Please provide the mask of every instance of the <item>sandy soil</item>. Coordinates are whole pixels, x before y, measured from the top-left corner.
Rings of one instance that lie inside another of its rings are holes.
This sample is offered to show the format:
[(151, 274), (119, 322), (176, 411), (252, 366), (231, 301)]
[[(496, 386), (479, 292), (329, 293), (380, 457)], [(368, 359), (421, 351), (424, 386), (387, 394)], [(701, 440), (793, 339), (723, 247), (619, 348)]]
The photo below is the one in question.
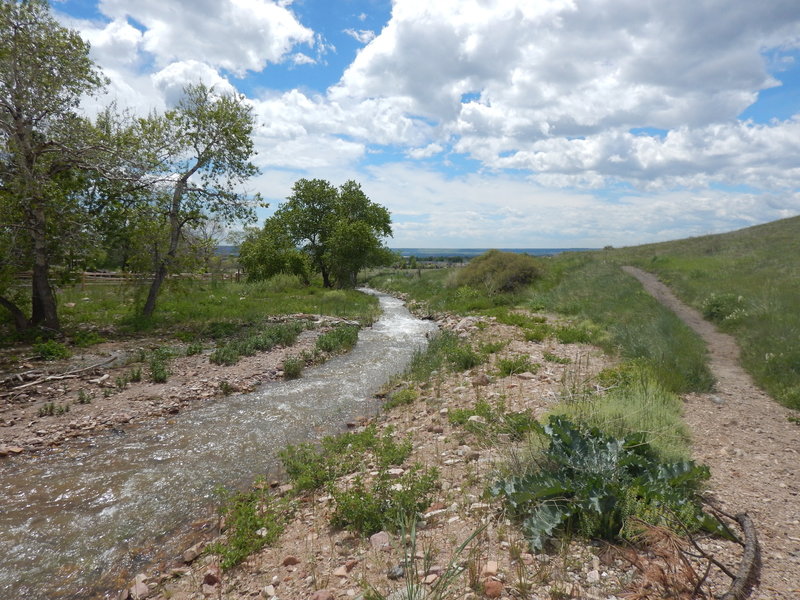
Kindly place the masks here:
[(747, 512), (754, 521), (762, 548), (761, 584), (752, 593), (752, 598), (797, 600), (800, 596), (800, 443), (800, 426), (788, 419), (796, 413), (779, 405), (754, 385), (751, 378), (739, 365), (739, 349), (733, 337), (720, 332), (697, 311), (683, 303), (653, 275), (632, 267), (625, 267), (626, 271), (641, 281), (646, 290), (672, 310), (706, 341), (710, 356), (710, 367), (717, 380), (713, 394), (689, 394), (685, 399), (685, 418), (693, 433), (695, 459), (711, 467), (713, 496), (725, 511), (731, 513)]

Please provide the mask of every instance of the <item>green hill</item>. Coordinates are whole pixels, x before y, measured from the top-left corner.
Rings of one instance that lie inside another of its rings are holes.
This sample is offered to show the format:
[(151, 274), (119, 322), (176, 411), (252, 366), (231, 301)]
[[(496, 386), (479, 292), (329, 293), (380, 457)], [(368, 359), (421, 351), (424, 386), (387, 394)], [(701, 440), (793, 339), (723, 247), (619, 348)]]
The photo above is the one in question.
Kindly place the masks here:
[(632, 264), (656, 274), (685, 301), (700, 310), (723, 330), (735, 336), (741, 345), (743, 366), (752, 374), (756, 382), (783, 404), (800, 410), (800, 217), (793, 217), (728, 233), (605, 251), (606, 258), (614, 262)]

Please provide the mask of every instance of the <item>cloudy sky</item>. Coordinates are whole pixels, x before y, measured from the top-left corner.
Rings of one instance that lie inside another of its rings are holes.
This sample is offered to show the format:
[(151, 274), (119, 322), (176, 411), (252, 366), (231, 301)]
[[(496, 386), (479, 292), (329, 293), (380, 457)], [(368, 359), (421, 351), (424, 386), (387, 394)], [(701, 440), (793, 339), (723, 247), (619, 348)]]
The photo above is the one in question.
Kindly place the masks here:
[(800, 214), (800, 1), (786, 0), (308, 0), (50, 0), (59, 19), (91, 41), (93, 57), (112, 81), (105, 99), (143, 112), (173, 106), (185, 84), (197, 81), (246, 94), (257, 116), (257, 160), (263, 173), (251, 185), (273, 204), (265, 217), (289, 194), (292, 183), (301, 177), (359, 181), (371, 199), (390, 208), (394, 222), (393, 247), (579, 247), (617, 246), (720, 232)]

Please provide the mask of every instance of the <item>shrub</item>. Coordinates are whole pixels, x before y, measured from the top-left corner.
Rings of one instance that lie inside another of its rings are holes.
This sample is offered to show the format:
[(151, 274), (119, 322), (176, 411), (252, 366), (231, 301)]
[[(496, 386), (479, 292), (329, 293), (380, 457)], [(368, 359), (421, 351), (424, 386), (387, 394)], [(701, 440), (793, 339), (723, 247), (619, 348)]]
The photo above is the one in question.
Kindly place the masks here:
[(72, 337), (72, 341), (75, 346), (84, 348), (107, 341), (95, 331), (88, 331), (78, 330)]
[(491, 294), (502, 292), (512, 292), (531, 283), (542, 276), (542, 270), (541, 263), (536, 259), (528, 255), (491, 250), (470, 261), (468, 265), (460, 270), (456, 278), (456, 285), (484, 289)]
[(702, 312), (705, 318), (715, 322), (720, 323), (730, 318), (738, 312), (743, 311), (743, 298), (733, 293), (725, 293), (721, 294), (713, 293), (702, 301)]
[(332, 525), (348, 529), (362, 535), (369, 535), (382, 530), (398, 531), (415, 521), (417, 513), (423, 510), (431, 504), (431, 495), (439, 478), (438, 469), (423, 469), (420, 465), (416, 465), (397, 478), (391, 478), (383, 468), (369, 486), (360, 475), (355, 479), (349, 488), (342, 490), (332, 487), (331, 492), (335, 506), (331, 521)]
[(320, 351), (331, 353), (345, 351), (349, 350), (354, 347), (358, 339), (359, 326), (355, 325), (341, 325), (328, 332), (321, 334), (317, 339), (315, 346)]
[(69, 358), (71, 354), (68, 348), (63, 344), (51, 339), (43, 342), (39, 342), (34, 344), (32, 349), (37, 357), (43, 360), (49, 361)]
[(168, 380), (169, 374), (168, 361), (170, 357), (170, 353), (168, 349), (160, 348), (153, 351), (151, 354), (149, 364), (150, 376), (152, 383), (164, 383)]
[(284, 377), (287, 379), (296, 379), (300, 377), (305, 366), (305, 362), (301, 358), (295, 357), (286, 357), (283, 363), (283, 367)]
[(540, 365), (536, 363), (531, 363), (529, 355), (518, 355), (510, 358), (499, 359), (497, 363), (498, 369), (498, 373), (501, 377), (505, 377), (526, 372), (536, 373), (540, 367)]
[(630, 517), (635, 516), (652, 525), (677, 527), (676, 519), (690, 531), (704, 530), (727, 536), (725, 528), (715, 519), (703, 512), (697, 499), (697, 491), (701, 483), (710, 477), (708, 468), (689, 461), (666, 463), (658, 460), (640, 433), (620, 438), (611, 437), (597, 429), (577, 426), (560, 416), (551, 416), (548, 425), (539, 428), (548, 445), (541, 460), (541, 466), (533, 471), (496, 482), (491, 489), (494, 496), (503, 496), (516, 516), (520, 518), (531, 546), (535, 550), (541, 550), (545, 542), (558, 531), (575, 531), (585, 536), (613, 540), (626, 539), (632, 532), (626, 526)]
[[(512, 440), (520, 441), (528, 432), (536, 430), (538, 425), (531, 413), (527, 411), (519, 412), (507, 412), (502, 402), (493, 408), (486, 400), (478, 400), (472, 409), (454, 409), (447, 415), (450, 423), (463, 426), (469, 431), (481, 437), (494, 438), (499, 434), (509, 434)], [(474, 416), (481, 417), (482, 421), (469, 420)]]

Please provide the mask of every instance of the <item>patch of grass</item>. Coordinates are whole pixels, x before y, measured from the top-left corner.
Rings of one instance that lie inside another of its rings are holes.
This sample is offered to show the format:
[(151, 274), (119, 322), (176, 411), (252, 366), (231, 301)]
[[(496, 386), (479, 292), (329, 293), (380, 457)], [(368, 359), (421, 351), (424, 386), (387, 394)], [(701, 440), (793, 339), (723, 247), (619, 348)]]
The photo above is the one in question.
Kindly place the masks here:
[(69, 412), (70, 408), (69, 404), (60, 405), (50, 402), (39, 408), (36, 414), (40, 417), (51, 416), (61, 416)]
[(81, 389), (78, 394), (78, 398), (77, 400), (78, 404), (90, 404), (91, 402), (91, 395), (85, 391), (86, 390)]
[(433, 372), (456, 371), (463, 371), (474, 367), (484, 362), (485, 356), (473, 350), (469, 343), (459, 338), (455, 333), (448, 331), (442, 331), (432, 337), (426, 348), (415, 353), (406, 372), (403, 377), (414, 381), (421, 382), (429, 380)]
[(168, 380), (170, 373), (168, 364), (171, 357), (171, 352), (165, 348), (157, 348), (150, 353), (149, 362), (149, 366), (150, 380), (154, 383), (164, 383)]
[(291, 503), (271, 495), (262, 482), (254, 490), (247, 492), (234, 492), (220, 489), (221, 501), (220, 515), (225, 525), (222, 538), (207, 547), (206, 551), (220, 556), (220, 564), (223, 569), (231, 568), (266, 545), (274, 543), (280, 536), (293, 512)]
[(485, 342), (479, 345), (479, 351), (483, 354), (487, 356), (491, 354), (494, 354), (506, 347), (507, 343), (506, 341), (498, 340), (496, 341)]
[(296, 379), (301, 376), (306, 363), (302, 358), (296, 357), (286, 357), (283, 362), (283, 366), (282, 367), (285, 379)]
[(226, 380), (221, 380), (219, 383), (219, 387), (220, 393), (224, 396), (228, 396), (235, 392), (237, 389)]
[(358, 476), (347, 488), (342, 489), (332, 486), (330, 492), (334, 501), (334, 509), (331, 519), (332, 526), (344, 528), (361, 535), (369, 535), (383, 530), (398, 531), (417, 519), (417, 514), (431, 504), (431, 499), (439, 478), (438, 470), (434, 468), (426, 469), (419, 465), (415, 465), (396, 478), (390, 476), (384, 468), (368, 483), (363, 476)]
[(523, 331), (523, 333), (526, 341), (535, 342), (542, 342), (548, 338), (554, 336), (555, 332), (554, 328), (547, 324), (538, 324), (527, 327)]
[(360, 432), (350, 432), (337, 436), (326, 436), (318, 447), (309, 443), (290, 445), (278, 453), (288, 476), (297, 490), (308, 490), (319, 489), (329, 482), (343, 475), (357, 471), (365, 461), (365, 456), (369, 455), (381, 467), (401, 464), (412, 450), (410, 439), (395, 441), (392, 429), (386, 429), (380, 436), (375, 426), (371, 425)]
[[(466, 409), (454, 409), (448, 413), (448, 419), (451, 424), (459, 425), (478, 436), (490, 440), (496, 440), (498, 434), (508, 434), (512, 440), (518, 441), (524, 439), (528, 432), (536, 430), (538, 425), (535, 419), (529, 411), (515, 412), (507, 412), (502, 402), (494, 406), (482, 399), (476, 402), (474, 407)], [(471, 417), (478, 417), (477, 420)]]
[(192, 356), (197, 355), (202, 353), (204, 349), (202, 342), (196, 341), (188, 344), (185, 351), (186, 356)]
[(545, 361), (554, 363), (559, 364), (572, 364), (572, 359), (568, 357), (562, 357), (548, 351), (543, 352), (543, 357)]
[(382, 405), (385, 410), (389, 410), (398, 406), (409, 405), (416, 401), (418, 394), (413, 388), (405, 387), (390, 394), (389, 399)]
[(63, 344), (51, 339), (44, 341), (38, 342), (33, 345), (32, 349), (37, 358), (47, 361), (65, 359), (70, 357), (71, 353), (67, 347)]
[(330, 353), (336, 353), (348, 351), (354, 347), (358, 339), (359, 326), (355, 325), (348, 325), (346, 324), (337, 326), (331, 330), (320, 335), (317, 339), (315, 344), (315, 348), (320, 351)]
[(517, 355), (512, 357), (502, 358), (497, 361), (498, 376), (505, 377), (522, 373), (528, 372), (536, 374), (541, 366), (537, 363), (532, 363), (529, 356), (525, 355)]
[(268, 324), (257, 330), (243, 335), (227, 342), (213, 351), (209, 357), (211, 363), (229, 366), (237, 363), (242, 356), (251, 356), (259, 352), (268, 351), (278, 346), (290, 346), (295, 342), (304, 325), (298, 322)]
[(78, 330), (71, 336), (72, 342), (76, 347), (85, 348), (105, 342), (107, 340), (94, 331)]

